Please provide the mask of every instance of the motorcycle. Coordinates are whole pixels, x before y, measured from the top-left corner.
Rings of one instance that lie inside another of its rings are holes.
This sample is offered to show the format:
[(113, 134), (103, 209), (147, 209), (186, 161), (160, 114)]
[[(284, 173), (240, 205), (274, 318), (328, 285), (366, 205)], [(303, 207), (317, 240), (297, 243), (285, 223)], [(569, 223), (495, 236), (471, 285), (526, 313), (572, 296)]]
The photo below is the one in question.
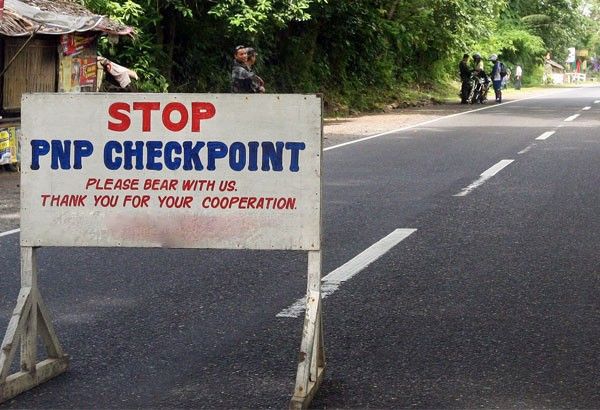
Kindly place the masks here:
[(487, 95), (489, 88), (490, 79), (483, 78), (474, 72), (471, 77), (470, 84), (469, 93), (466, 101), (470, 104), (478, 103), (485, 104), (487, 100)]

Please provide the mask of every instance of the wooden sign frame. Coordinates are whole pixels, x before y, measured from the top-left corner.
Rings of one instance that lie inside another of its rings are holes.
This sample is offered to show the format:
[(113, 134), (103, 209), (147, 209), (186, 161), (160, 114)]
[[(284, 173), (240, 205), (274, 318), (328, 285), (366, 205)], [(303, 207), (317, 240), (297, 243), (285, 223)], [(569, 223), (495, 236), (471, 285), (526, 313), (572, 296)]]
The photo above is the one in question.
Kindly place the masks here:
[(318, 390), (324, 378), (326, 363), (323, 328), (321, 283), (322, 269), (322, 256), (321, 251), (308, 251), (308, 285), (306, 301), (306, 308), (300, 352), (294, 394), (290, 403), (290, 409), (306, 409)]
[[(21, 246), (21, 289), (0, 350), (0, 404), (67, 371), (69, 367), (69, 356), (65, 354), (56, 335), (47, 309), (38, 288), (37, 259), (38, 247)], [(313, 399), (323, 380), (326, 366), (323, 327), (321, 284), (321, 251), (309, 251), (308, 256), (308, 286), (306, 298), (306, 309), (294, 392), (289, 409), (306, 409)], [(42, 337), (48, 358), (38, 362), (37, 337)], [(20, 370), (13, 374), (9, 374), (19, 346), (20, 346)]]
[[(64, 353), (51, 323), (49, 313), (46, 308), (38, 288), (37, 261), (37, 248), (29, 247), (21, 247), (21, 287), (17, 302), (0, 349), (0, 404), (66, 371), (69, 367), (69, 356)], [(38, 335), (42, 338), (48, 358), (39, 362), (37, 349)], [(19, 345), (20, 347), (20, 370), (13, 374), (9, 374)]]
[[(0, 404), (67, 371), (70, 364), (70, 358), (63, 350), (52, 325), (50, 316), (41, 296), (38, 286), (37, 255), (38, 246), (22, 246), (20, 247), (21, 255), (21, 287), (15, 308), (9, 322), (0, 350)], [(321, 114), (321, 139), (319, 157), (319, 201), (318, 224), (319, 234), (312, 250), (308, 250), (308, 265), (306, 307), (294, 392), (290, 404), (291, 409), (307, 408), (318, 390), (323, 380), (326, 366), (323, 329), (321, 281), (322, 273), (322, 191), (323, 126)], [(38, 336), (42, 339), (47, 355), (45, 359), (38, 361)], [(20, 353), (20, 365), (17, 372), (10, 374), (18, 349)], [(321, 113), (323, 109), (322, 95), (317, 95), (321, 100)]]
[[(37, 257), (38, 247), (21, 247), (21, 289), (3, 341), (0, 350), (0, 404), (67, 371), (70, 363), (70, 358), (63, 350), (52, 325), (49, 313), (44, 303), (38, 288)], [(308, 285), (306, 301), (306, 309), (294, 392), (290, 404), (290, 409), (304, 409), (308, 407), (323, 381), (326, 365), (323, 328), (321, 283), (322, 269), (322, 251), (308, 251)], [(42, 337), (48, 358), (38, 362), (37, 337)], [(13, 374), (9, 373), (20, 345), (20, 370)]]

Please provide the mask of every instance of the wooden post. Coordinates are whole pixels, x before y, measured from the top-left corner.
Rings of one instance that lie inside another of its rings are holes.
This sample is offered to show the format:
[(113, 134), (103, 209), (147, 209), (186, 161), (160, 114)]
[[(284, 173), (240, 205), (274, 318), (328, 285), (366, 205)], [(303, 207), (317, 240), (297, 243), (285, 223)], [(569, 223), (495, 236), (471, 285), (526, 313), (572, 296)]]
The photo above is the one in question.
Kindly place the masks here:
[[(37, 278), (37, 262), (36, 258), (37, 248), (27, 247), (21, 247), (21, 287), (16, 306), (9, 322), (8, 328), (0, 349), (0, 403), (10, 399), (21, 393), (34, 387), (66, 371), (69, 365), (69, 357), (63, 352), (38, 289)], [(48, 358), (38, 363), (37, 341), (38, 335), (42, 337), (47, 352)], [(20, 342), (20, 371), (9, 375), (9, 373)]]
[(326, 365), (325, 360), (322, 316), (321, 279), (321, 251), (310, 251), (308, 255), (308, 277), (307, 304), (302, 337), (294, 394), (290, 403), (290, 409), (304, 409), (308, 407), (323, 380)]

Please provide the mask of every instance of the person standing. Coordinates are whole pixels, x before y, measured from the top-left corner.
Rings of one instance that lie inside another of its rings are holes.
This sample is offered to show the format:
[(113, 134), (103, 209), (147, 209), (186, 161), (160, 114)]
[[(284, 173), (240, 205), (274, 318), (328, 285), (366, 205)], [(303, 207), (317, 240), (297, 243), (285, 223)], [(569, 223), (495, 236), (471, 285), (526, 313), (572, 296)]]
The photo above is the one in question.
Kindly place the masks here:
[(518, 65), (517, 63), (515, 70), (515, 78), (514, 85), (516, 90), (520, 90), (521, 89), (522, 73), (522, 68), (519, 63)]
[(506, 69), (503, 63), (501, 63), (496, 55), (492, 54), (489, 59), (493, 64), (492, 72), (491, 73), (491, 77), (495, 94), (496, 102), (501, 104), (502, 100), (502, 80), (505, 75), (506, 77)]
[(478, 94), (477, 101), (482, 104), (487, 101), (487, 95), (490, 81), (485, 71), (484, 66), (483, 60), (478, 52), (472, 55), (473, 59), (473, 68), (472, 72), (480, 81), (476, 84), (476, 88), (475, 92)]
[(469, 54), (464, 54), (462, 59), (459, 64), (459, 72), (461, 80), (461, 91), (460, 95), (461, 99), (461, 104), (467, 104), (467, 101), (469, 93), (471, 73), (468, 63), (469, 58)]
[(473, 69), (472, 71), (479, 77), (488, 79), (486, 73), (485, 75), (484, 64), (480, 54), (479, 53), (475, 53), (474, 55), (473, 53)]
[(251, 87), (253, 93), (265, 93), (264, 81), (262, 78), (255, 74), (252, 70), (256, 62), (257, 54), (254, 48), (246, 48), (247, 56), (247, 60), (246, 65), (251, 74)]
[(247, 61), (247, 52), (245, 46), (240, 45), (234, 48), (234, 58), (231, 76), (231, 93), (252, 93), (252, 86), (251, 73), (246, 65)]

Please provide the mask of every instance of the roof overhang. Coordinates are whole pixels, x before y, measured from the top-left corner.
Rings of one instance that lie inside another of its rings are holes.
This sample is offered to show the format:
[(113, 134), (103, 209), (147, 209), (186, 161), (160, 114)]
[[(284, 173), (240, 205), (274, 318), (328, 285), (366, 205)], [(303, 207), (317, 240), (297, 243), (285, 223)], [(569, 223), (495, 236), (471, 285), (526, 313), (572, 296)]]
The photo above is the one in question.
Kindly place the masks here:
[(34, 33), (56, 35), (78, 32), (86, 32), (93, 31), (116, 35), (130, 35), (134, 32), (132, 28), (113, 21), (104, 16), (94, 14), (81, 5), (70, 1), (62, 0), (0, 0), (4, 2), (4, 7), (0, 19), (0, 35), (15, 37), (30, 35)]

